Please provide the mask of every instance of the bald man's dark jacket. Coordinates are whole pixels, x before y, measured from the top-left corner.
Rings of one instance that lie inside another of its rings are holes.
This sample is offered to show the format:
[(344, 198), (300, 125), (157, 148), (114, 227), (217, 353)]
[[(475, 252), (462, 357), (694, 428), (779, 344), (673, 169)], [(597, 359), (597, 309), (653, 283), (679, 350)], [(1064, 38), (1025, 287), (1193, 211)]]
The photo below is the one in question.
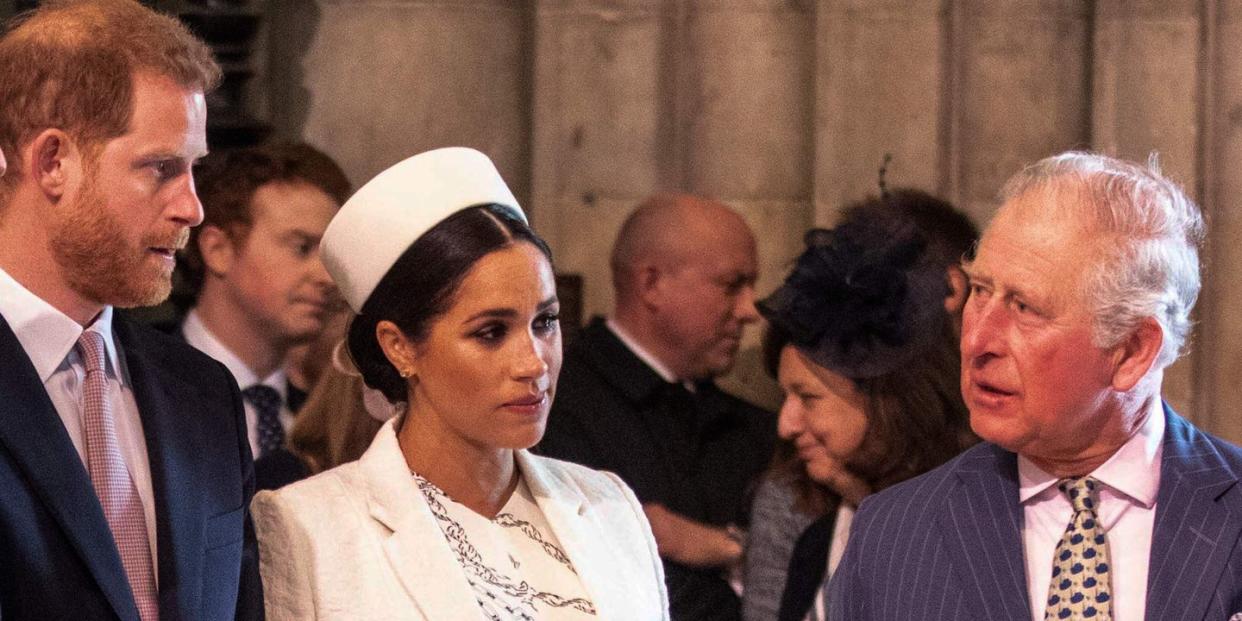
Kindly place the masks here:
[[(255, 538), (247, 518), (254, 477), (240, 394), (226, 368), (181, 341), (128, 321), (120, 313), (114, 316), (113, 333), (123, 351), (143, 427), (155, 502), (160, 620), (262, 619), (263, 614)], [(0, 315), (0, 614), (5, 621), (61, 619), (75, 621), (139, 620), (137, 609), (113, 538), (86, 469), (33, 364), (6, 321)]]
[[(614, 472), (632, 487), (641, 503), (657, 502), (690, 519), (717, 526), (746, 525), (751, 487), (770, 461), (775, 439), (775, 417), (769, 412), (722, 391), (710, 382), (699, 383), (693, 396), (679, 384), (669, 384), (625, 346), (600, 318), (594, 319), (567, 348), (546, 433), (537, 450), (543, 454)], [(665, 568), (673, 620), (684, 621), (695, 619), (726, 620), (740, 618), (740, 603), (719, 570), (696, 569), (665, 560)]]

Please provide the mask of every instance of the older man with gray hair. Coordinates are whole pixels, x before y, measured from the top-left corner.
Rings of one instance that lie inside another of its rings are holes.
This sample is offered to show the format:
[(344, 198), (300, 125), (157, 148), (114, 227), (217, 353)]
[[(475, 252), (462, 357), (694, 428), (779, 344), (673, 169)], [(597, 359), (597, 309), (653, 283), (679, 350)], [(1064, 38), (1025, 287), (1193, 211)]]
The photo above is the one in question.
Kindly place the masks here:
[(962, 334), (962, 388), (973, 428), (986, 441), (938, 469), (873, 496), (860, 507), (848, 549), (830, 586), (828, 603), (832, 619), (1224, 619), (1242, 610), (1242, 490), (1237, 486), (1242, 450), (1195, 428), (1161, 400), (1163, 373), (1184, 348), (1200, 284), (1198, 251), (1205, 227), (1198, 207), (1152, 163), (1146, 167), (1091, 153), (1070, 152), (1043, 160), (1017, 174), (1002, 191), (1003, 204), (984, 235), (974, 260), (964, 267), (971, 281)]

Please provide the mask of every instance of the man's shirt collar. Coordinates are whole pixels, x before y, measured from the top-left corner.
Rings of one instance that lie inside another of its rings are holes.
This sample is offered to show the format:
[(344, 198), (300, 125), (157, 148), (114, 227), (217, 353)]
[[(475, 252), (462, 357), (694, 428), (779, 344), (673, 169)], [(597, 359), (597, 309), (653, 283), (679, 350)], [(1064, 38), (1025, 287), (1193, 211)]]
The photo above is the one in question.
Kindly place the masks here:
[(679, 381), (673, 373), (653, 355), (645, 349), (612, 318), (606, 318), (605, 323), (606, 327), (637, 357), (653, 370), (666, 382), (675, 383)]
[[(1166, 423), (1163, 409), (1155, 406), (1149, 413), (1145, 422), (1136, 433), (1103, 464), (1089, 474), (1105, 485), (1124, 495), (1145, 508), (1151, 508), (1155, 503), (1159, 486), (1161, 449)], [(1025, 503), (1054, 485), (1059, 479), (1041, 469), (1025, 457), (1018, 455), (1018, 463), (1020, 494), (1020, 502)]]
[(209, 330), (195, 310), (191, 310), (186, 316), (182, 325), (182, 331), (187, 343), (221, 363), (229, 370), (241, 390), (257, 384), (262, 384), (278, 390), (283, 403), (287, 398), (287, 387), (286, 374), (283, 368), (279, 368), (264, 378), (259, 378), (256, 373)]
[[(51, 375), (64, 363), (85, 329), (71, 318), (27, 289), (4, 270), (0, 268), (0, 311), (34, 366), (42, 382), (46, 383)], [(106, 305), (89, 328), (103, 336), (107, 353), (108, 373), (127, 384), (126, 373), (120, 372), (120, 365), (112, 328), (113, 308)]]

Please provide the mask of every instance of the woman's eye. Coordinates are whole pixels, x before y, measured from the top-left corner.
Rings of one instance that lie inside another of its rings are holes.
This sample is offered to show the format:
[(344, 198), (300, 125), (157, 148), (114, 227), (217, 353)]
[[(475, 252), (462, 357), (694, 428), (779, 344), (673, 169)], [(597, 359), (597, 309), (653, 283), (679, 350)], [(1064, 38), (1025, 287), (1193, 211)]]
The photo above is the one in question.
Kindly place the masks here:
[(485, 327), (475, 332), (473, 337), (486, 342), (495, 342), (501, 340), (505, 334), (505, 328), (502, 326), (495, 325)]
[(556, 329), (559, 324), (559, 314), (551, 313), (540, 316), (536, 319), (534, 325), (534, 329), (541, 331), (550, 331)]

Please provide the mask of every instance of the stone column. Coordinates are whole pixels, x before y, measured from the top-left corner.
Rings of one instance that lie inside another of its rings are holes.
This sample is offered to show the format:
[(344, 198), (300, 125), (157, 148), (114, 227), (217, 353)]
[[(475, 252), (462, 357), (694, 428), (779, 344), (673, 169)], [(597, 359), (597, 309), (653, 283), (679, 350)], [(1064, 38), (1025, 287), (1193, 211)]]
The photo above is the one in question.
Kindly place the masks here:
[(301, 137), (335, 156), (355, 183), (362, 183), (391, 164), (420, 151), (443, 146), (470, 146), (490, 155), (522, 203), (529, 204), (529, 43), (528, 10), (525, 3), (499, 0), (271, 0), (272, 120), (282, 134)]
[(819, 0), (817, 15), (815, 94), (814, 220), (820, 226), (831, 226), (844, 205), (878, 193), (878, 170), (886, 153), (893, 155), (886, 179), (890, 186), (913, 186), (936, 194), (942, 187), (951, 85), (945, 64), (949, 31), (943, 2), (939, 0)]
[(995, 196), (1004, 181), (1023, 166), (1051, 154), (1089, 144), (1091, 39), (1090, 3), (1073, 0), (960, 0), (951, 4), (951, 43), (949, 56), (951, 91), (947, 172), (943, 184), (947, 195), (981, 224), (987, 223), (996, 206)]
[(1206, 428), (1236, 443), (1242, 442), (1242, 416), (1237, 415), (1237, 404), (1242, 402), (1242, 318), (1238, 303), (1242, 298), (1242, 130), (1242, 0), (1205, 3), (1204, 21), (1208, 48), (1205, 54), (1204, 88), (1206, 121), (1202, 127), (1205, 147), (1203, 203), (1209, 219), (1209, 243), (1205, 253), (1206, 273), (1199, 309), (1200, 325), (1196, 328), (1195, 341), (1197, 418)]

